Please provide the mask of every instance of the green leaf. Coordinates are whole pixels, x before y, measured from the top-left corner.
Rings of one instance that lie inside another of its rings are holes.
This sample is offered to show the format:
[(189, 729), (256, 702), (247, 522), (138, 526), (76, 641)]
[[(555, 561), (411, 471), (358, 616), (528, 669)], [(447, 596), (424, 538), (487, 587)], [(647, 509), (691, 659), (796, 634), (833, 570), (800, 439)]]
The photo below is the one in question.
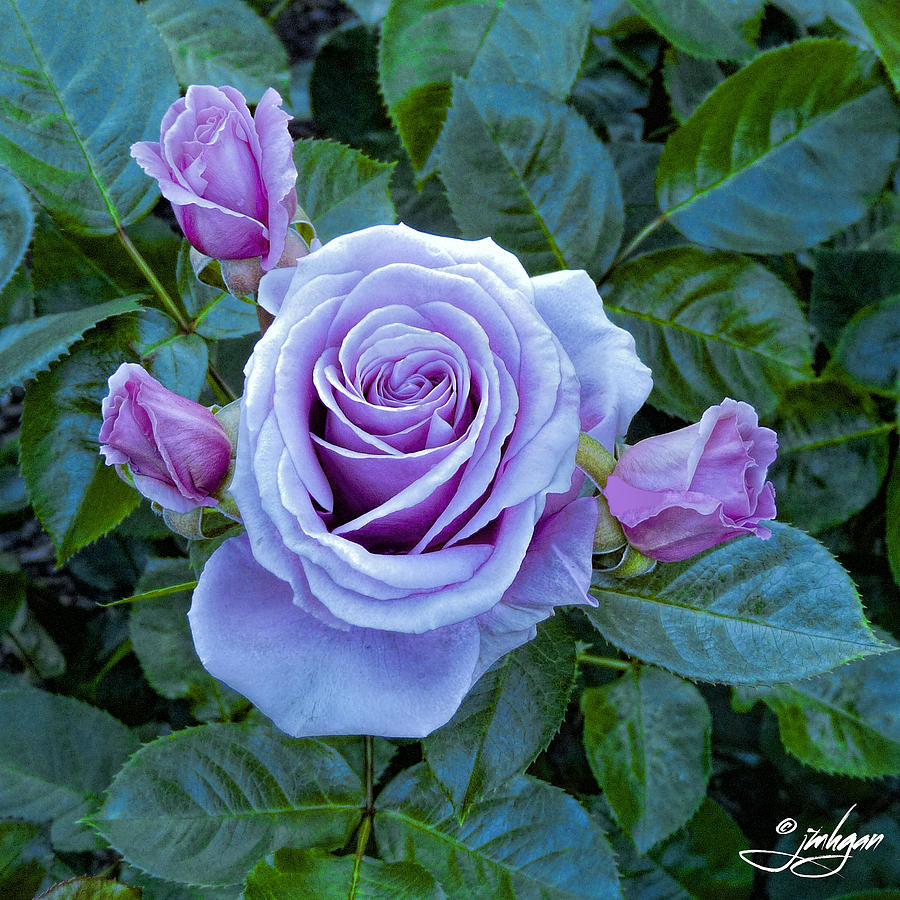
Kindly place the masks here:
[[(176, 267), (176, 282), (184, 307), (197, 335), (210, 340), (221, 340), (240, 337), (259, 332), (256, 302), (231, 295), (227, 290), (204, 283), (196, 275), (190, 259), (191, 247), (187, 240), (183, 240), (179, 249)], [(177, 333), (177, 325), (169, 319), (165, 326), (169, 333)], [(207, 365), (203, 364), (200, 371), (201, 376), (205, 375)]]
[(144, 308), (137, 319), (137, 337), (131, 346), (151, 374), (171, 391), (196, 401), (204, 385), (208, 366), (208, 348), (205, 340), (196, 333), (184, 334), (176, 322), (166, 314), (156, 309)]
[(11, 641), (3, 648), (9, 651), (42, 679), (49, 679), (58, 677), (66, 671), (66, 660), (57, 644), (35, 617), (26, 603), (22, 603), (18, 607), (8, 630)]
[(397, 220), (389, 192), (389, 185), (395, 164), (378, 162), (347, 146), (327, 140), (301, 140), (295, 142), (293, 158), (298, 172), (297, 192), (302, 206), (315, 227), (317, 235), (324, 243), (334, 237), (377, 224), (392, 224)]
[(17, 866), (27, 845), (35, 838), (39, 831), (37, 826), (19, 822), (2, 822), (0, 826), (0, 896), (14, 900), (31, 897), (36, 893), (44, 876), (44, 868), (32, 859)]
[(895, 0), (850, 0), (868, 29), (896, 90), (900, 93), (900, 4)]
[(412, 862), (399, 862), (389, 863), (363, 856), (357, 872), (354, 857), (349, 855), (338, 857), (320, 851), (298, 850), (285, 848), (277, 851), (271, 864), (261, 861), (248, 876), (243, 896), (244, 900), (355, 900), (441, 900), (446, 896), (432, 875), (419, 865)]
[(900, 393), (900, 300), (900, 294), (881, 302), (876, 306), (867, 306), (855, 314), (845, 327), (825, 374), (847, 376), (855, 382), (872, 390), (895, 395)]
[(141, 891), (137, 888), (101, 877), (81, 877), (58, 883), (39, 895), (39, 900), (141, 900)]
[(748, 848), (747, 839), (732, 817), (717, 803), (707, 797), (685, 827), (654, 849), (653, 856), (659, 864), (690, 892), (690, 896), (696, 900), (748, 900), (753, 886), (753, 871), (739, 856), (739, 852)]
[(337, 29), (330, 35), (317, 53), (309, 83), (310, 101), (314, 119), (321, 134), (364, 149), (372, 145), (387, 143), (393, 148), (399, 149), (399, 140), (390, 130), (390, 124), (378, 88), (377, 30), (365, 25), (353, 25)]
[(751, 402), (763, 416), (774, 408), (785, 386), (812, 375), (809, 333), (797, 300), (783, 282), (762, 265), (740, 255), (682, 247), (649, 253), (617, 269), (603, 287), (604, 307), (614, 321), (634, 334), (640, 358), (653, 363), (654, 389), (649, 402), (669, 413), (693, 421), (725, 395)]
[(0, 392), (4, 392), (14, 385), (21, 385), (46, 369), (69, 349), (86, 331), (105, 319), (140, 309), (139, 304), (136, 297), (124, 297), (76, 311), (43, 316), (8, 326), (0, 330)]
[(806, 764), (824, 771), (858, 777), (873, 777), (900, 773), (900, 714), (895, 699), (900, 693), (900, 654), (896, 650), (883, 656), (855, 661), (813, 678), (767, 688), (744, 689), (739, 695), (744, 699), (762, 699), (777, 715), (782, 742), (787, 750)]
[[(193, 713), (199, 720), (223, 717), (237, 708), (248, 705), (244, 699), (208, 674), (202, 666), (194, 648), (187, 617), (190, 604), (190, 591), (185, 591), (152, 599), (143, 599), (134, 603), (129, 616), (129, 627), (133, 648), (148, 681), (157, 692), (170, 699), (187, 697)], [(193, 572), (185, 559), (151, 559), (135, 588), (135, 594), (193, 580)]]
[(762, 0), (734, 0), (724, 3), (713, 0), (685, 0), (676, 4), (665, 0), (631, 0), (632, 4), (651, 25), (678, 48), (697, 57), (711, 59), (745, 59), (753, 56), (755, 49), (748, 39), (758, 28), (757, 19), (762, 15)]
[(665, 54), (663, 77), (666, 89), (669, 95), (673, 113), (680, 123), (689, 118), (701, 103), (724, 79), (723, 71), (713, 59), (701, 59), (669, 49)]
[(481, 238), (489, 234), (503, 247), (515, 252), (532, 275), (564, 268), (584, 268), (596, 277), (610, 264), (622, 238), (623, 208), (619, 185), (608, 151), (574, 110), (536, 89), (456, 81), (454, 99), (439, 145), (442, 176), (453, 212), (465, 238)]
[(810, 301), (809, 318), (818, 331), (823, 342), (831, 349), (836, 345), (843, 329), (856, 312), (893, 295), (900, 294), (900, 253), (885, 251), (836, 251), (822, 248), (814, 253), (815, 264)]
[(115, 0), (70, 0), (61, 19), (55, 0), (7, 0), (0, 7), (0, 161), (35, 192), (41, 204), (74, 229), (91, 233), (108, 233), (148, 212), (159, 197), (157, 186), (130, 158), (129, 145), (140, 139), (158, 140), (161, 117), (178, 94), (169, 56), (160, 37), (137, 4)]
[(448, 794), (459, 816), (463, 818), (476, 800), (498, 788), (512, 776), (523, 771), (549, 743), (563, 719), (575, 677), (575, 642), (562, 619), (555, 617), (540, 624), (536, 638), (508, 654), (479, 679), (449, 723), (424, 739), (424, 751), (429, 766)]
[(655, 900), (694, 900), (662, 866), (651, 856), (640, 854), (632, 841), (616, 826), (614, 816), (604, 796), (597, 794), (585, 796), (581, 800), (582, 804), (589, 812), (592, 820), (604, 830), (615, 854), (623, 898), (627, 900), (644, 900), (649, 897)]
[(886, 530), (885, 539), (887, 555), (892, 574), (895, 582), (900, 586), (900, 464), (895, 457), (892, 473), (888, 482), (886, 498)]
[(590, 767), (612, 808), (619, 824), (631, 837), (640, 852), (645, 852), (685, 824), (696, 811), (705, 794), (710, 771), (711, 718), (705, 702), (696, 687), (678, 677), (654, 668), (641, 668), (603, 686), (587, 689), (582, 696), (581, 707), (585, 718), (584, 745)]
[(67, 851), (84, 851), (97, 848), (97, 837), (77, 821), (98, 806), (100, 795), (124, 760), (138, 747), (138, 741), (127, 728), (107, 713), (72, 698), (53, 695), (33, 688), (0, 689), (0, 719), (4, 724), (4, 737), (0, 744), (0, 816), (17, 818), (35, 822), (53, 821), (51, 838), (56, 849)]
[[(627, 245), (646, 227), (659, 216), (653, 181), (659, 158), (663, 148), (661, 144), (616, 141), (607, 145), (620, 183), (625, 213), (623, 244)], [(652, 230), (640, 245), (643, 252), (685, 244), (687, 240), (666, 221)]]
[(58, 564), (62, 564), (71, 554), (113, 528), (139, 503), (140, 495), (117, 476), (113, 467), (106, 466), (99, 452), (98, 435), (102, 420), (99, 404), (108, 391), (107, 379), (131, 353), (121, 348), (132, 335), (133, 326), (125, 320), (119, 319), (101, 326), (68, 357), (54, 364), (30, 385), (23, 408), (21, 435), (21, 467), (32, 507), (56, 546)]
[(606, 638), (627, 653), (691, 678), (736, 684), (771, 683), (816, 675), (848, 660), (882, 652), (886, 647), (875, 638), (866, 622), (855, 587), (846, 572), (817, 541), (798, 530), (773, 521), (771, 538), (765, 542), (751, 536), (734, 539), (685, 561), (660, 565), (650, 574), (622, 582), (597, 572), (594, 590), (600, 601), (598, 608), (583, 607), (586, 615)]
[(891, 97), (875, 75), (872, 56), (836, 40), (805, 40), (763, 54), (721, 84), (667, 141), (657, 172), (657, 200), (671, 223), (692, 240), (718, 248), (757, 253), (781, 253), (811, 246), (859, 218), (884, 185), (897, 154), (899, 115)]
[(15, 271), (6, 285), (0, 292), (0, 327), (24, 321), (34, 316), (34, 291), (31, 272), (27, 266), (23, 265)]
[(391, 115), (416, 169), (424, 166), (438, 138), (452, 97), (454, 77), (469, 77), (470, 81), (487, 81), (538, 88), (557, 99), (565, 100), (581, 62), (587, 38), (590, 6), (580, 0), (474, 0), (465, 4), (449, 0), (394, 0), (383, 24), (380, 52), (380, 84)]
[[(117, 237), (89, 237), (63, 232), (48, 214), (41, 212), (37, 218), (33, 246), (33, 276), (37, 313), (45, 314), (76, 310), (107, 300), (141, 292), (149, 295), (149, 286), (144, 276), (126, 253)], [(175, 290), (173, 274), (179, 242), (168, 225), (153, 215), (146, 218), (128, 228), (129, 237), (169, 290)]]
[(112, 782), (102, 809), (93, 818), (95, 825), (131, 864), (157, 877), (192, 884), (227, 884), (240, 882), (256, 862), (267, 853), (286, 844), (330, 848), (342, 846), (359, 820), (364, 799), (360, 781), (337, 751), (315, 740), (298, 740), (264, 726), (208, 725), (178, 732), (141, 747)]
[(268, 24), (240, 0), (193, 0), (188, 4), (175, 0), (145, 0), (143, 7), (149, 20), (157, 27), (170, 52), (179, 83), (184, 87), (194, 84), (231, 85), (244, 94), (249, 104), (256, 103), (268, 87), (274, 87), (285, 99), (289, 99), (288, 57), (285, 49)]
[(0, 290), (8, 283), (21, 262), (31, 239), (34, 222), (34, 216), (28, 194), (19, 182), (5, 170), (0, 169)]
[(773, 426), (778, 434), (779, 446), (778, 457), (771, 471), (771, 479), (775, 487), (780, 518), (815, 533), (842, 522), (867, 505), (877, 494), (887, 471), (889, 435), (893, 425), (882, 420), (870, 397), (838, 382), (813, 382), (796, 386), (787, 393), (778, 408)]
[(485, 900), (541, 897), (550, 900), (621, 898), (613, 854), (603, 834), (576, 801), (557, 788), (528, 776), (516, 776), (493, 796), (474, 805), (464, 823), (460, 825), (452, 807), (426, 765), (421, 764), (403, 772), (379, 795), (375, 823), (376, 837), (383, 857), (389, 861), (408, 860), (423, 865), (438, 879), (450, 899)]

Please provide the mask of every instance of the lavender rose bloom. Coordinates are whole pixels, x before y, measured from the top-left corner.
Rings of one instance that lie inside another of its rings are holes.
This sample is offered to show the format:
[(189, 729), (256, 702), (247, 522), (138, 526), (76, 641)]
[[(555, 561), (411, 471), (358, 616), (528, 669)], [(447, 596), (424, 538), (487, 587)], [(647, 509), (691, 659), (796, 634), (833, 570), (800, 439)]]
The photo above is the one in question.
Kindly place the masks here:
[(107, 465), (115, 465), (121, 476), (126, 465), (137, 489), (146, 497), (173, 511), (183, 513), (201, 506), (214, 507), (219, 503), (213, 495), (221, 486), (229, 468), (232, 448), (224, 429), (208, 409), (167, 389), (137, 364), (123, 363), (109, 379), (109, 392), (102, 402), (103, 423), (99, 434), (100, 450)]
[(574, 459), (580, 429), (611, 446), (650, 391), (649, 371), (636, 358), (632, 336), (608, 322), (594, 284), (585, 272), (567, 271), (529, 278), (517, 259), (488, 240), (472, 242), (433, 236), (400, 225), (374, 227), (338, 238), (298, 262), (296, 269), (274, 269), (260, 283), (260, 302), (276, 317), (248, 362), (232, 491), (247, 533), (224, 543), (208, 561), (194, 595), (190, 621), (198, 654), (209, 671), (252, 700), (284, 730), (294, 735), (371, 733), (392, 736), (424, 736), (448, 721), (475, 680), (500, 656), (535, 636), (535, 624), (551, 614), (555, 605), (587, 603), (597, 505), (591, 497), (578, 498)]
[(748, 533), (767, 540), (772, 532), (759, 522), (776, 517), (774, 486), (765, 480), (769, 466), (775, 460), (777, 447), (776, 433), (758, 425), (758, 416), (751, 405), (726, 398), (721, 404), (708, 408), (699, 422), (667, 434), (650, 437), (629, 448), (619, 460), (603, 491), (613, 515), (619, 520), (630, 543), (647, 556), (662, 561), (683, 560), (728, 539)]
[(243, 259), (261, 256), (263, 270), (275, 267), (283, 252), (288, 227), (297, 207), (295, 186), (297, 174), (292, 158), (292, 141), (286, 125), (291, 117), (279, 108), (282, 97), (271, 87), (264, 93), (252, 117), (242, 93), (229, 86), (190, 85), (185, 96), (174, 103), (163, 117), (159, 143), (143, 141), (132, 145), (131, 154), (147, 174), (158, 181), (162, 195), (171, 202), (177, 221), (192, 245), (206, 255), (219, 259)]

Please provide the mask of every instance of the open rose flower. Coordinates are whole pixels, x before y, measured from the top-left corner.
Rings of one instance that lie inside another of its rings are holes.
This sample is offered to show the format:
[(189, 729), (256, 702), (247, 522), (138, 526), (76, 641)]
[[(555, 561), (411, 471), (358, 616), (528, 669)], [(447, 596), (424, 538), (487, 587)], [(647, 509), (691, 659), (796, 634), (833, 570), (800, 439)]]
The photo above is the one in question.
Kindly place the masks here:
[(608, 321), (593, 283), (585, 272), (567, 270), (530, 279), (516, 258), (488, 240), (472, 242), (433, 236), (400, 225), (374, 227), (335, 239), (291, 268), (269, 272), (260, 284), (260, 301), (276, 318), (248, 362), (232, 491), (247, 533), (227, 541), (210, 557), (195, 592), (189, 619), (199, 656), (210, 672), (237, 689), (290, 734), (367, 733), (394, 736), (423, 736), (448, 721), (475, 680), (500, 656), (534, 636), (536, 625), (558, 605), (587, 603), (597, 502), (577, 496), (574, 456), (581, 429), (611, 447), (650, 392), (649, 370), (636, 358), (632, 337)]
[(223, 483), (230, 465), (232, 445), (225, 431), (210, 410), (167, 389), (137, 364), (123, 363), (109, 379), (109, 392), (102, 402), (103, 423), (99, 434), (100, 450), (107, 465), (115, 465), (120, 473), (126, 466), (138, 491), (167, 509), (182, 513), (201, 507), (217, 506), (218, 500), (213, 496)]
[(261, 257), (264, 271), (276, 267), (285, 249), (286, 235), (297, 205), (295, 185), (297, 174), (292, 158), (292, 141), (286, 125), (291, 117), (280, 108), (281, 96), (271, 87), (264, 93), (252, 117), (242, 93), (229, 86), (190, 85), (184, 98), (177, 100), (163, 116), (159, 143), (144, 141), (132, 144), (131, 154), (148, 175), (158, 180), (161, 193), (172, 205), (178, 223), (193, 246), (210, 257), (225, 260)]
[(667, 434), (650, 437), (625, 450), (603, 490), (612, 514), (620, 521), (630, 544), (647, 556), (662, 561), (683, 560), (728, 539), (750, 533), (767, 540), (772, 532), (759, 522), (776, 517), (774, 485), (766, 481), (767, 470), (776, 457), (777, 443), (775, 431), (758, 425), (758, 416), (751, 405), (726, 398), (721, 404), (708, 408), (699, 422)]

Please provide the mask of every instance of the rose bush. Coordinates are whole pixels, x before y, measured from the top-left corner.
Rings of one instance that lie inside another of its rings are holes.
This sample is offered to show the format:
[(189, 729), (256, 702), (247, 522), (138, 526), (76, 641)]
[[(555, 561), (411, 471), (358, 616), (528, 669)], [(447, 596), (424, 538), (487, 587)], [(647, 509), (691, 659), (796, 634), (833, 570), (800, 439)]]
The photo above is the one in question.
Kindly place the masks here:
[(98, 438), (101, 444), (100, 451), (108, 465), (115, 465), (121, 476), (126, 468), (135, 486), (144, 496), (165, 508), (181, 513), (200, 507), (215, 507), (219, 502), (213, 495), (221, 487), (230, 466), (232, 445), (223, 427), (207, 407), (169, 391), (138, 364), (123, 363), (108, 380), (109, 391), (101, 405), (103, 421)]
[(487, 239), (475, 242), (432, 236), (400, 225), (375, 227), (337, 238), (298, 262), (297, 268), (270, 271), (260, 284), (260, 303), (276, 316), (248, 362), (232, 491), (247, 532), (224, 543), (208, 561), (194, 594), (190, 622), (199, 656), (210, 672), (240, 691), (290, 734), (368, 733), (421, 737), (448, 721), (475, 680), (499, 657), (530, 638), (555, 605), (587, 603), (597, 506), (592, 497), (579, 498), (574, 456), (581, 429), (611, 448), (651, 389), (649, 370), (636, 358), (632, 336), (607, 321), (596, 288), (586, 272), (566, 271), (529, 278), (517, 259)]
[(756, 411), (748, 403), (728, 399), (706, 410), (699, 422), (667, 434), (650, 437), (625, 450), (603, 490), (612, 514), (620, 521), (630, 544), (651, 558), (667, 562), (685, 559), (728, 539), (750, 533), (767, 540), (772, 532), (759, 522), (776, 516), (774, 486), (766, 480), (768, 467), (775, 461), (777, 446), (776, 432), (759, 426)]
[[(133, 144), (130, 153), (147, 174), (157, 180), (163, 196), (170, 201), (178, 223), (193, 246), (210, 257), (227, 260), (260, 257), (264, 271), (277, 265), (285, 248), (289, 225), (297, 207), (295, 186), (297, 174), (292, 158), (293, 144), (286, 125), (291, 117), (279, 108), (283, 99), (270, 87), (262, 97), (252, 117), (242, 94), (229, 86), (190, 85), (184, 97), (174, 102), (162, 119), (159, 142), (144, 141)], [(296, 236), (291, 246), (300, 244)]]

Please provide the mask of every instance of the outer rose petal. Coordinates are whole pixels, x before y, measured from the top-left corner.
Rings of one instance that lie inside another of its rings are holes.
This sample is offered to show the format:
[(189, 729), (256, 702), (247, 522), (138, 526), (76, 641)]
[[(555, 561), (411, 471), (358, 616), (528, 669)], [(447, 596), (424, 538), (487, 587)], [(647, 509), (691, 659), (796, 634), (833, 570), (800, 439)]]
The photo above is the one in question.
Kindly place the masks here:
[(616, 438), (625, 434), (632, 418), (649, 396), (652, 386), (651, 372), (636, 355), (634, 338), (626, 331), (610, 322), (603, 310), (602, 301), (591, 278), (583, 271), (568, 270), (544, 274), (531, 279), (536, 307), (540, 315), (553, 331), (574, 365), (581, 387), (581, 428), (612, 452)]
[(388, 736), (422, 737), (446, 723), (452, 716), (470, 686), (479, 651), (479, 631), (473, 620), (419, 635), (353, 628), (343, 631), (327, 627), (295, 605), (291, 588), (256, 563), (247, 538), (243, 536), (226, 541), (207, 562), (194, 593), (189, 619), (197, 652), (207, 670), (247, 697), (281, 729), (294, 736), (367, 733)]
[(510, 650), (533, 638), (536, 624), (553, 614), (555, 606), (576, 605), (597, 605), (597, 601), (587, 594), (592, 574), (591, 553), (598, 512), (597, 501), (589, 496), (576, 500), (554, 515), (546, 516), (538, 523), (524, 561), (513, 583), (496, 606), (476, 619), (481, 630), (481, 645), (478, 663), (472, 679), (473, 684), (490, 665)]

